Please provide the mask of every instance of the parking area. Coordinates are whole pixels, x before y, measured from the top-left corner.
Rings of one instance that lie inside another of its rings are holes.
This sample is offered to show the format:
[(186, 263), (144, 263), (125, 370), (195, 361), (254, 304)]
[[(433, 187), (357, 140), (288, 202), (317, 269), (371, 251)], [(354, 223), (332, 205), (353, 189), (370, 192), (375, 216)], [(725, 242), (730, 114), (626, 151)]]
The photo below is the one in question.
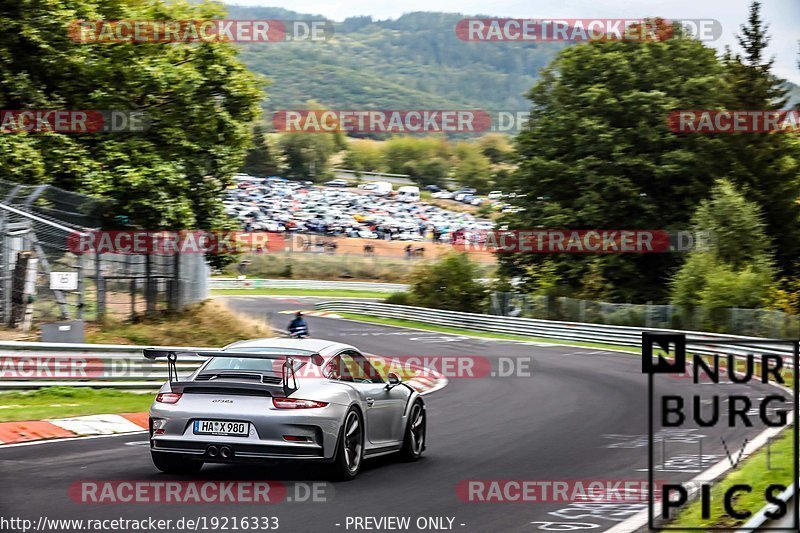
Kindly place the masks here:
[(246, 230), (259, 231), (290, 232), (386, 241), (449, 243), (455, 231), (493, 230), (496, 225), (490, 220), (480, 218), (470, 213), (452, 211), (418, 200), (411, 196), (386, 191), (319, 186), (306, 181), (296, 182), (274, 177), (262, 179), (241, 175), (236, 177), (236, 184), (225, 191), (224, 202), (227, 214), (236, 217)]

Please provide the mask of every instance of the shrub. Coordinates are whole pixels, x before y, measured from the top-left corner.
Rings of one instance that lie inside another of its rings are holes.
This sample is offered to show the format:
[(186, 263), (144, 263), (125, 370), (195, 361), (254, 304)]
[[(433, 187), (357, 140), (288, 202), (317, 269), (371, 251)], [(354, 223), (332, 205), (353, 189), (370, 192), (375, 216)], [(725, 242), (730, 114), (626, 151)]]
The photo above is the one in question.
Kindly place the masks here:
[(413, 305), (413, 299), (411, 294), (407, 292), (398, 292), (392, 294), (384, 300), (384, 303), (390, 304), (401, 305)]
[(472, 262), (465, 253), (453, 252), (443, 257), (438, 263), (423, 266), (412, 273), (411, 280), (413, 300), (418, 306), (468, 312), (481, 312), (485, 310), (488, 294), (486, 287), (476, 279), (479, 275), (479, 269), (476, 263)]

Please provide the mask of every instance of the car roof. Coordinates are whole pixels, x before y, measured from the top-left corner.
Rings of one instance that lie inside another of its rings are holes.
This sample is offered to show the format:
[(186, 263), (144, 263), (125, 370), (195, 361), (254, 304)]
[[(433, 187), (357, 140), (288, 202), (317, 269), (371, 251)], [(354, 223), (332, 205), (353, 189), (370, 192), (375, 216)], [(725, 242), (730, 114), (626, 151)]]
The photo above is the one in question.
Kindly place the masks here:
[(235, 342), (224, 347), (223, 350), (230, 350), (244, 348), (283, 348), (307, 351), (323, 355), (327, 355), (345, 349), (357, 349), (352, 346), (346, 344), (320, 339), (297, 339), (276, 337), (274, 338), (262, 338)]

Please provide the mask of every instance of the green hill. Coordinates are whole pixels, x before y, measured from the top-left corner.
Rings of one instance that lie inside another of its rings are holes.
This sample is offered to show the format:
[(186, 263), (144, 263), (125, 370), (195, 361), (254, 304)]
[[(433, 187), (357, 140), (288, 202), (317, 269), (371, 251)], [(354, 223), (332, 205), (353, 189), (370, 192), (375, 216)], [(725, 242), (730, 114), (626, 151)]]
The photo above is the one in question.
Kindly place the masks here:
[[(334, 24), (334, 37), (325, 42), (243, 44), (243, 59), (250, 68), (272, 80), (264, 106), (268, 113), (281, 109), (305, 109), (309, 100), (315, 100), (325, 107), (335, 109), (474, 109), (523, 111), (529, 108), (523, 94), (532, 87), (540, 68), (547, 65), (559, 50), (568, 45), (564, 43), (538, 43), (464, 42), (455, 37), (455, 25), (465, 16), (457, 13), (416, 12), (407, 14), (395, 20), (374, 20), (370, 17), (353, 17)], [(323, 16), (304, 14), (280, 8), (228, 6), (230, 19), (326, 20)], [(790, 105), (800, 103), (800, 88), (788, 82)]]
[[(308, 100), (314, 99), (326, 107), (340, 109), (373, 109), (472, 108), (492, 110), (525, 110), (529, 107), (523, 95), (534, 83), (538, 70), (547, 64), (565, 44), (559, 43), (472, 43), (460, 41), (455, 34), (455, 25), (464, 15), (416, 12), (405, 15), (395, 20), (376, 21), (369, 17), (350, 18), (334, 25), (334, 37), (326, 42), (244, 44), (243, 58), (251, 69), (273, 80), (265, 110), (304, 108)], [(278, 8), (252, 8), (229, 6), (230, 19), (324, 19), (318, 16), (297, 13)]]

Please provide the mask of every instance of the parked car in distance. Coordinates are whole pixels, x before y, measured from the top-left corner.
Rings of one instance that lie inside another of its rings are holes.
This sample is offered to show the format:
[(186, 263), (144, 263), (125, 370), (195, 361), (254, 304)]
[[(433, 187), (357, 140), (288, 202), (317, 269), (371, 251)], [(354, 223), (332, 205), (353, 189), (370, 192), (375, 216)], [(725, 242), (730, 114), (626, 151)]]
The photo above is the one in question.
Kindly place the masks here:
[(398, 201), (409, 202), (415, 202), (420, 200), (420, 192), (419, 187), (415, 186), (403, 186), (398, 189), (396, 198)]
[(350, 185), (349, 184), (346, 180), (342, 179), (334, 179), (325, 183), (326, 186), (333, 187), (347, 187)]
[(499, 199), (503, 197), (503, 195), (502, 191), (492, 191), (486, 196), (491, 200), (495, 200)]
[(377, 182), (372, 182), (371, 185), (375, 186), (372, 190), (375, 194), (381, 196), (385, 196), (389, 194), (393, 191), (393, 186), (390, 182), (382, 181)]
[(426, 185), (423, 189), (432, 193), (436, 193), (441, 191), (440, 187), (434, 184), (430, 184), (432, 185)]
[(468, 195), (474, 195), (477, 191), (473, 188), (463, 188), (454, 192), (453, 199), (457, 201), (464, 201), (464, 197)]

